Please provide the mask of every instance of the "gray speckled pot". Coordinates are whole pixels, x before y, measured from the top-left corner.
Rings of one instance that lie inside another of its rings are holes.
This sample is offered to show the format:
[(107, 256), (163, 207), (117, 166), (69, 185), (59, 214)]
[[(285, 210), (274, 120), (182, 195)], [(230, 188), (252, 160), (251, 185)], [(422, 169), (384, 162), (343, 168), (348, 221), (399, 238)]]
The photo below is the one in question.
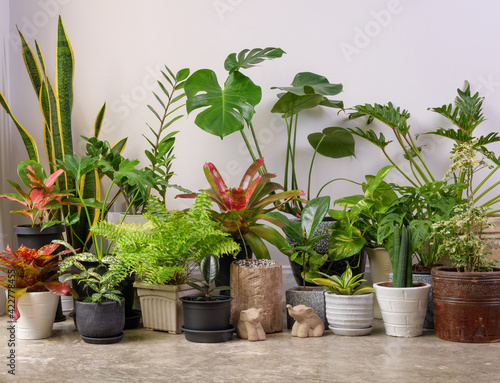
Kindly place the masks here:
[[(303, 304), (314, 309), (315, 313), (322, 319), (325, 325), (325, 328), (328, 328), (328, 324), (325, 313), (325, 305), (324, 288), (319, 286), (311, 287), (306, 286), (306, 290), (304, 291), (302, 286), (289, 288), (286, 292), (286, 303), (294, 306)], [(291, 329), (295, 321), (287, 312), (287, 328)]]

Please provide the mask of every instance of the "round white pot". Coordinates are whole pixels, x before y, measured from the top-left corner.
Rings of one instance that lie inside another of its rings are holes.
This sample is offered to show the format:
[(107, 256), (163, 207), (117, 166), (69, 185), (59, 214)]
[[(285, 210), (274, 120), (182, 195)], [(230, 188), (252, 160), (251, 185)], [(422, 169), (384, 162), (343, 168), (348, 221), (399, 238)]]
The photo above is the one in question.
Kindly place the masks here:
[(374, 317), (374, 294), (354, 295), (339, 295), (329, 292), (325, 292), (325, 299), (326, 315), (330, 328), (335, 335), (349, 335), (351, 336), (366, 335), (372, 332), (372, 324)]
[(52, 330), (58, 303), (58, 296), (48, 291), (43, 292), (29, 292), (23, 295), (19, 300), (18, 305), (18, 309), (20, 313), (20, 317), (17, 321), (16, 326), (16, 335), (18, 339), (43, 339), (51, 336)]
[(396, 288), (392, 287), (392, 282), (380, 282), (373, 285), (377, 299), (380, 308), (385, 329), (387, 335), (399, 337), (410, 337), (421, 336), (423, 329), (423, 325), (427, 308), (430, 284), (419, 282), (414, 282), (414, 287), (402, 288)]

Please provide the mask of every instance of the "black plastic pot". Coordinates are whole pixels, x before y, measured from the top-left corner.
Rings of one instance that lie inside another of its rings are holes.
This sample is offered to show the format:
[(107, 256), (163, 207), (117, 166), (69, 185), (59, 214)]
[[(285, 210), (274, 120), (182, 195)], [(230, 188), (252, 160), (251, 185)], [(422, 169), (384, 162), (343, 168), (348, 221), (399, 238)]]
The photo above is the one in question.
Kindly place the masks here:
[(224, 342), (232, 339), (235, 328), (230, 324), (231, 304), (232, 298), (227, 296), (216, 296), (216, 300), (212, 301), (196, 301), (197, 296), (188, 296), (180, 299), (182, 303), (184, 326), (181, 327), (185, 334), (186, 340), (201, 343), (207, 343)]
[(62, 234), (65, 230), (65, 225), (55, 225), (45, 229), (41, 232), (40, 227), (31, 227), (31, 225), (17, 225), (19, 226), (14, 226), (13, 230), (17, 237), (18, 241), (18, 246), (24, 245), (26, 247), (33, 249), (38, 249), (45, 245), (49, 244), (55, 239), (62, 239)]
[(214, 301), (195, 300), (200, 296), (187, 296), (180, 299), (182, 303), (183, 313), (183, 322), (185, 328), (193, 330), (206, 330), (210, 331), (217, 330), (225, 330), (231, 327), (230, 323), (231, 305), (232, 297), (222, 296), (216, 296)]
[[(245, 241), (241, 239), (234, 239), (240, 245), (241, 251), (235, 256), (226, 254), (222, 255), (219, 259), (219, 273), (215, 281), (217, 286), (230, 286), (230, 267), (231, 263), (235, 260), (240, 259), (252, 258), (253, 256), (251, 249)], [(228, 290), (220, 293), (223, 295), (229, 295)]]
[(80, 333), (83, 340), (88, 343), (99, 344), (107, 344), (118, 343), (123, 337), (123, 332), (125, 321), (125, 310), (124, 299), (121, 300), (121, 304), (115, 301), (111, 301), (98, 303), (84, 302), (80, 299), (75, 302), (75, 315), (76, 325)]

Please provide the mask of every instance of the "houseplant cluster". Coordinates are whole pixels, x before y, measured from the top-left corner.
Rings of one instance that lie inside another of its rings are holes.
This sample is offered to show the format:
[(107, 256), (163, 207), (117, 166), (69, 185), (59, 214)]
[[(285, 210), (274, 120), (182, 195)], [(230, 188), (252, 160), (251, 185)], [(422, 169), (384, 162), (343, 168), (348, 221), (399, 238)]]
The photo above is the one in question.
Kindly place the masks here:
[[(26, 339), (50, 337), (58, 296), (70, 294), (75, 298), (74, 321), (85, 342), (96, 344), (119, 342), (137, 314), (134, 305), (134, 288), (139, 296), (144, 327), (176, 334), (184, 330), (189, 341), (216, 342), (231, 340), (237, 323), (230, 323), (233, 290), (242, 290), (230, 276), (235, 257), (244, 260), (245, 266), (279, 269), (269, 261), (271, 246), (288, 256), (299, 284), (294, 304), (315, 307), (316, 315), (337, 335), (369, 335), (376, 301), (388, 335), (410, 337), (421, 335), (424, 328), (432, 328), (440, 339), (463, 342), (495, 342), (500, 340), (500, 271), (491, 259), (487, 228), (500, 200), (493, 174), (500, 168), (500, 159), (491, 150), (491, 144), (500, 141), (498, 134), (476, 135), (476, 129), (484, 120), (481, 95), (472, 93), (467, 82), (453, 104), (430, 109), (449, 120), (451, 127), (425, 132), (452, 140), (449, 169), (445, 175), (434, 175), (409, 123), (410, 113), (392, 104), (360, 104), (347, 109), (342, 101), (329, 98), (342, 92), (342, 84), (331, 83), (326, 77), (310, 72), (297, 73), (289, 86), (276, 86), (278, 99), (269, 112), (281, 115), (287, 128), (282, 185), (272, 180), (277, 176), (267, 170), (253, 123), (255, 108), (262, 99), (262, 89), (245, 74), (255, 65), (280, 58), (285, 52), (279, 48), (252, 49), (230, 54), (223, 64), (228, 76), (222, 88), (213, 70), (202, 69), (192, 73), (186, 68), (174, 73), (166, 66), (159, 84), (163, 94), (154, 94), (159, 106), (147, 106), (158, 120), (158, 127), (149, 127), (149, 135), (145, 135), (147, 164), (124, 156), (126, 137), (113, 144), (99, 138), (106, 105), (97, 114), (93, 137), (81, 137), (87, 147), (84, 155), (74, 154), (71, 115), (74, 56), (60, 17), (57, 36), (56, 81), (49, 80), (39, 48), (36, 56), (20, 31), (23, 57), (44, 117), (44, 142), (50, 173), (42, 167), (36, 142), (14, 116), (2, 94), (0, 103), (19, 131), (27, 151), (27, 159), (16, 165), (21, 183), (8, 181), (16, 192), (0, 195), (23, 206), (12, 213), (26, 215), (31, 223), (14, 229), (19, 239), (18, 250), (8, 247), (0, 256), (0, 286), (8, 289), (13, 319), (29, 323), (33, 315), (23, 309), (23, 302), (31, 306), (36, 295), (51, 296), (51, 311), (42, 315), (49, 320), (40, 331), (23, 329)], [(237, 187), (228, 187), (213, 162), (202, 166), (209, 188), (195, 193), (172, 182), (175, 139), (178, 133), (168, 129), (185, 114), (196, 114), (195, 125), (221, 138), (239, 132), (248, 150), (250, 163)], [(327, 183), (351, 181), (361, 187), (360, 194), (334, 199), (310, 188), (317, 154), (334, 159), (355, 155), (355, 137), (371, 142), (382, 151), (388, 162), (374, 175), (364, 175), (364, 181), (333, 179)], [(347, 114), (350, 120), (366, 119), (359, 128), (329, 127), (308, 136), (311, 152), (307, 176), (298, 175), (296, 136), (301, 112), (316, 108), (331, 108)], [(195, 199), (191, 207), (181, 212), (167, 209), (167, 189), (174, 188), (178, 197)], [(120, 223), (109, 223), (106, 216), (120, 195), (128, 206)], [(200, 319), (196, 311), (216, 303), (222, 305), (222, 324), (206, 324), (220, 314), (210, 314), (206, 320)], [(281, 291), (281, 278), (268, 282), (263, 270), (256, 288)], [(253, 308), (238, 301), (240, 309), (254, 308), (264, 317), (277, 308), (252, 300)], [(386, 146), (398, 145), (407, 167), (392, 158)], [(368, 127), (375, 119), (387, 128), (392, 140)], [(373, 288), (363, 278), (367, 252), (369, 257)], [(399, 172), (405, 180), (400, 184), (386, 182), (389, 172)], [(126, 223), (127, 214), (142, 214), (145, 223)], [(392, 268), (392, 282), (384, 272), (379, 260)], [(240, 270), (242, 282), (250, 271)], [(202, 279), (193, 276), (199, 270)]]

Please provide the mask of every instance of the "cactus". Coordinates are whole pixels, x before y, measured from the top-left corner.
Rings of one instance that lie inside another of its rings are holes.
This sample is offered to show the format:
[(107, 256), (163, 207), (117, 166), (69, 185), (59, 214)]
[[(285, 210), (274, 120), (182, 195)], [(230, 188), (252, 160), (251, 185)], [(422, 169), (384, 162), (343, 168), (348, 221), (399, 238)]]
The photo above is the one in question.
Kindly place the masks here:
[(396, 226), (394, 230), (392, 255), (391, 258), (393, 274), (393, 287), (412, 287), (412, 255), (410, 249), (410, 234), (405, 225), (400, 226), (402, 227)]

